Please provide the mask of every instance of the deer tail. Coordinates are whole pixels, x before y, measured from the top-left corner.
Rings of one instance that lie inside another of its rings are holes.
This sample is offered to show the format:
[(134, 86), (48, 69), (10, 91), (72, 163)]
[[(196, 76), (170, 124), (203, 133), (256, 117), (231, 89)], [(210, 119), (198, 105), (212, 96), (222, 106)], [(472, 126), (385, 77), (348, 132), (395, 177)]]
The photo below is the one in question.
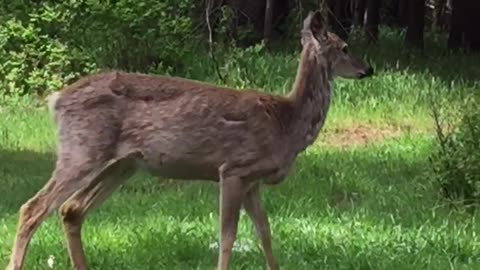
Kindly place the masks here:
[(58, 91), (48, 95), (45, 99), (47, 102), (48, 109), (51, 116), (55, 119), (56, 111), (56, 105), (60, 96), (60, 92)]

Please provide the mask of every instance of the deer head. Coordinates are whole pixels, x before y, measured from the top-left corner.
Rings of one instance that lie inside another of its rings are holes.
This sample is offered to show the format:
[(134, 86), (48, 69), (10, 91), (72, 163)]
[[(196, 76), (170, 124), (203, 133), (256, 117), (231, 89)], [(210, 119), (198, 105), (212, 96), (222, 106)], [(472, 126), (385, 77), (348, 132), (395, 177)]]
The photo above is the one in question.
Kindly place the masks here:
[(319, 11), (310, 13), (304, 21), (304, 25), (302, 31), (302, 44), (304, 48), (307, 46), (313, 50), (317, 57), (324, 57), (329, 64), (334, 76), (339, 76), (344, 78), (357, 79), (361, 79), (373, 75), (373, 68), (368, 64), (350, 54), (347, 43), (345, 42), (335, 34), (327, 31), (325, 23), (324, 23), (321, 15)]

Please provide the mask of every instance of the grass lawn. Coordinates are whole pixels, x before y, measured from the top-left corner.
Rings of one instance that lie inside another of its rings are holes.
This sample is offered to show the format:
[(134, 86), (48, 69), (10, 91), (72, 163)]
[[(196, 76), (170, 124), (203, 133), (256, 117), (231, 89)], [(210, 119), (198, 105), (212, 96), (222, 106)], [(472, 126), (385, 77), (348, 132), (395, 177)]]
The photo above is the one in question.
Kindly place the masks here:
[[(382, 41), (386, 47), (367, 51), (377, 71), (377, 77), (357, 82), (340, 80), (335, 83), (335, 96), (326, 126), (317, 142), (299, 156), (290, 176), (279, 186), (263, 189), (263, 200), (272, 224), (274, 251), (282, 269), (394, 269), (398, 270), (427, 269), (480, 269), (480, 220), (478, 215), (451, 210), (439, 194), (439, 186), (429, 178), (428, 157), (432, 148), (433, 136), (427, 98), (436, 93), (454, 103), (454, 96), (467, 91), (478, 90), (478, 82), (471, 78), (476, 73), (478, 58), (450, 56), (437, 59), (433, 56), (416, 59), (409, 59), (391, 52), (387, 41)], [(217, 186), (204, 182), (171, 182), (150, 177), (140, 172), (87, 217), (83, 232), (83, 240), (90, 269), (214, 269), (217, 257)], [(18, 208), (47, 181), (53, 168), (55, 135), (52, 124), (44, 108), (3, 106), (0, 110), (0, 268), (6, 267), (14, 235)], [(242, 56), (251, 72), (243, 74), (241, 69), (231, 68), (239, 72), (231, 77), (243, 79), (226, 83), (235, 87), (259, 87), (267, 91), (285, 92), (292, 83), (298, 54), (255, 57), (256, 52)], [(50, 269), (47, 263), (49, 258), (53, 259), (53, 269), (70, 269), (59, 219), (54, 215), (39, 228), (30, 245), (25, 268), (36, 270)], [(237, 241), (231, 261), (231, 269), (265, 269), (263, 257), (249, 221), (242, 212)], [(198, 66), (192, 66), (192, 71), (183, 75), (193, 78), (209, 80), (203, 72), (214, 74), (197, 60)], [(461, 74), (453, 71), (462, 68)]]
[[(437, 194), (438, 187), (427, 178), (427, 158), (431, 144), (430, 135), (410, 135), (403, 133), (396, 137), (382, 139), (366, 144), (362, 141), (355, 145), (327, 145), (321, 142), (339, 130), (331, 128), (319, 138), (319, 143), (311, 147), (299, 157), (291, 175), (282, 185), (264, 190), (263, 199), (271, 220), (276, 254), (283, 269), (476, 269), (480, 262), (480, 224), (478, 217), (451, 211)], [(217, 187), (209, 183), (166, 182), (139, 173), (89, 216), (84, 227), (85, 249), (92, 269), (214, 269), (217, 253)], [(52, 171), (54, 134), (45, 110), (33, 110), (29, 112), (19, 111), (7, 113), (1, 126), (2, 133), (0, 157), (1, 200), (0, 209), (0, 267), (5, 267), (15, 231), (18, 207), (44, 184)], [(47, 269), (48, 258), (54, 257), (54, 269), (70, 269), (59, 220), (55, 214), (43, 224), (33, 238), (25, 269)], [(232, 261), (233, 269), (264, 269), (264, 261), (248, 219), (242, 214), (238, 237)], [(342, 136), (353, 136), (343, 132)]]

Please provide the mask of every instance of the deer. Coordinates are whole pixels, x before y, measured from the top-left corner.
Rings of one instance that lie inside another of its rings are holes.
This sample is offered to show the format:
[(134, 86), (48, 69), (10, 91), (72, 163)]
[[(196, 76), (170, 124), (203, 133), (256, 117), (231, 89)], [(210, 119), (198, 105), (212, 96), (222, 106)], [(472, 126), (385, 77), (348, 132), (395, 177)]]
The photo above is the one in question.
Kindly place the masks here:
[(62, 225), (71, 266), (77, 270), (88, 269), (80, 235), (86, 215), (108, 197), (138, 169), (145, 170), (155, 176), (179, 180), (202, 180), (215, 182), (219, 188), (219, 246), (216, 270), (227, 270), (236, 236), (240, 212), (243, 208), (254, 226), (268, 270), (279, 270), (279, 265), (272, 251), (270, 224), (267, 215), (261, 204), (260, 187), (276, 185), (283, 182), (297, 156), (315, 141), (326, 119), (331, 99), (331, 84), (334, 78), (361, 79), (374, 75), (373, 69), (368, 63), (353, 56), (348, 49), (348, 44), (329, 31), (319, 11), (309, 11), (301, 31), (301, 53), (296, 75), (291, 91), (284, 95), (268, 94), (264, 91), (223, 87), (184, 78), (111, 70), (89, 74), (47, 97), (49, 111), (56, 128), (57, 142), (55, 167), (49, 180), (40, 190), (20, 207), (16, 232), (7, 270), (21, 270), (31, 238), (40, 225), (53, 211), (58, 210)]

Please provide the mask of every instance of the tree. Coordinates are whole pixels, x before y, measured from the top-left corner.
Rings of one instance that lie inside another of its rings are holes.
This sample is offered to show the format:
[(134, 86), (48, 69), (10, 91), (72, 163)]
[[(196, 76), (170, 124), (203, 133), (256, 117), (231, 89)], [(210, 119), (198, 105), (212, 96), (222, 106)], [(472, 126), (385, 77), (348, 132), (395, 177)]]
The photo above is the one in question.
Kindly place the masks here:
[(391, 26), (398, 26), (397, 17), (399, 6), (399, 0), (388, 0), (390, 1), (386, 1), (383, 7), (384, 13), (382, 17), (382, 20), (386, 25)]
[(447, 46), (450, 49), (457, 49), (463, 47), (466, 32), (465, 34), (466, 25), (468, 22), (466, 14), (468, 10), (468, 4), (466, 0), (452, 0), (452, 11), (449, 36)]
[(444, 11), (445, 13), (446, 0), (434, 0), (434, 8), (432, 20), (432, 29), (439, 29), (442, 27), (443, 23)]
[(341, 39), (347, 40), (349, 35), (349, 29), (351, 25), (351, 15), (349, 9), (349, 0), (327, 0), (328, 14), (328, 22), (331, 27), (333, 32), (337, 34)]
[[(289, 13), (289, 0), (202, 0), (203, 4), (197, 6), (195, 16), (201, 18), (200, 23), (206, 22), (205, 14), (205, 10), (209, 9), (210, 22), (212, 30), (215, 33), (223, 16), (222, 11), (222, 7), (228, 7), (232, 15), (223, 27), (227, 28), (225, 39), (230, 40), (232, 39), (238, 41), (237, 45), (244, 46), (248, 46), (259, 41), (263, 38), (267, 43), (277, 35), (282, 34), (280, 25), (284, 23)], [(245, 35), (241, 35), (239, 30), (243, 27), (252, 31)]]
[(408, 25), (407, 32), (405, 38), (405, 44), (410, 47), (414, 47), (419, 49), (423, 49), (424, 45), (424, 28), (425, 24), (424, 20), (425, 14), (425, 0), (408, 0)]
[(378, 39), (378, 26), (380, 22), (380, 18), (379, 14), (380, 10), (380, 0), (368, 0), (367, 3), (367, 15), (365, 32), (367, 39), (368, 43), (373, 44), (371, 43), (376, 43)]
[(264, 38), (265, 44), (267, 44), (268, 46), (271, 37), (272, 25), (272, 21), (274, 2), (276, 1), (272, 0), (266, 0), (265, 14), (264, 27)]
[(473, 51), (480, 52), (480, 19), (479, 15), (480, 9), (480, 0), (475, 0), (473, 1), (468, 1), (467, 17), (466, 30), (466, 37), (468, 44), (469, 48)]
[(366, 0), (357, 0), (355, 1), (354, 24), (357, 26), (362, 26), (364, 25), (364, 21), (366, 8)]
[(397, 22), (398, 26), (403, 27), (407, 25), (408, 12), (409, 8), (408, 9), (409, 0), (398, 0), (397, 18)]

